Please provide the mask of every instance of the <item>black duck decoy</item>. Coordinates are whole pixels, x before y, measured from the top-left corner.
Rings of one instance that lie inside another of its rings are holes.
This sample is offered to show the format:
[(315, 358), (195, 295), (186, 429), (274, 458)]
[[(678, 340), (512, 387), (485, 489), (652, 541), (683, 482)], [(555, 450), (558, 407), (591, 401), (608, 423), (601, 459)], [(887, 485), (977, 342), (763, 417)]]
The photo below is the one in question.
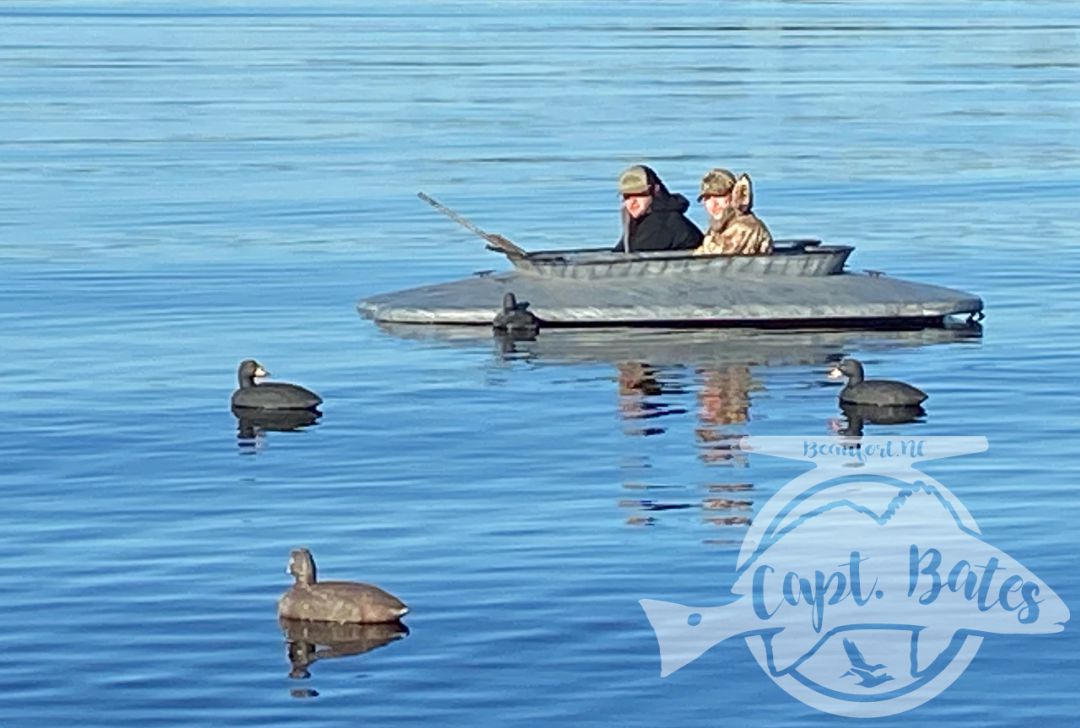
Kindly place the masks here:
[(291, 552), (287, 572), (295, 577), (295, 585), (280, 598), (278, 605), (278, 617), (285, 618), (342, 623), (363, 624), (397, 621), (410, 611), (400, 599), (373, 585), (357, 582), (335, 581), (318, 582), (314, 559), (308, 549), (300, 548)]
[(529, 302), (518, 302), (513, 292), (507, 292), (503, 298), (502, 309), (493, 320), (493, 329), (498, 332), (522, 336), (534, 336), (540, 330), (540, 320), (528, 310)]
[(830, 379), (848, 378), (848, 382), (839, 395), (840, 402), (861, 405), (890, 406), (917, 406), (927, 399), (928, 395), (920, 389), (906, 383), (892, 380), (864, 380), (864, 368), (858, 360), (845, 359), (828, 373)]
[(313, 410), (323, 402), (322, 398), (310, 390), (298, 385), (279, 382), (265, 382), (257, 383), (254, 379), (269, 376), (269, 372), (257, 361), (249, 359), (244, 361), (239, 365), (238, 376), (239, 388), (232, 394), (231, 403), (233, 409), (272, 410)]

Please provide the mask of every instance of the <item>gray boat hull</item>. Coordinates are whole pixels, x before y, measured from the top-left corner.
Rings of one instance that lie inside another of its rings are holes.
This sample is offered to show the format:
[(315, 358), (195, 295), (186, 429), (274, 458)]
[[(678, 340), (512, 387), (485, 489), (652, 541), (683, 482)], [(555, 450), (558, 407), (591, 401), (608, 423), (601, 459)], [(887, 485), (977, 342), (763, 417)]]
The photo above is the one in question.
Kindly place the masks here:
[(844, 326), (931, 326), (939, 324), (947, 317), (979, 314), (984, 306), (980, 297), (958, 290), (877, 275), (847, 272), (828, 275), (727, 276), (690, 271), (677, 275), (599, 278), (585, 281), (570, 277), (550, 277), (515, 271), (501, 274), (478, 274), (466, 279), (368, 297), (357, 304), (362, 315), (380, 322), (412, 324), (490, 324), (500, 310), (504, 293), (513, 292), (546, 326), (745, 326), (768, 327)]
[(881, 352), (941, 345), (979, 345), (983, 329), (976, 323), (956, 322), (946, 326), (913, 330), (811, 329), (764, 330), (749, 328), (699, 328), (680, 330), (657, 328), (558, 328), (527, 339), (492, 335), (491, 329), (474, 326), (431, 326), (411, 324), (377, 323), (380, 330), (398, 338), (458, 348), (492, 348), (499, 358), (525, 358), (537, 362), (572, 365), (599, 363), (645, 362), (657, 367), (688, 366), (706, 369), (739, 365), (756, 366), (780, 366), (834, 363), (856, 351), (867, 357), (880, 356)]

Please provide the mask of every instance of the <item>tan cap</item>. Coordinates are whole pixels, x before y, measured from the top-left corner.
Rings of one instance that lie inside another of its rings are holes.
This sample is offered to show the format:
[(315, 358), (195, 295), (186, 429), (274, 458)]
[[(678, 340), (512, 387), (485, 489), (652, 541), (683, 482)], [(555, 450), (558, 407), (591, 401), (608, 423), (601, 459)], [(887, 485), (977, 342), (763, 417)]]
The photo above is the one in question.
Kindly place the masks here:
[(698, 197), (699, 201), (708, 196), (722, 196), (727, 194), (731, 191), (735, 184), (735, 177), (731, 172), (725, 169), (716, 168), (709, 171), (703, 178), (701, 182), (700, 193)]
[(622, 172), (619, 178), (619, 193), (626, 195), (637, 195), (649, 193), (650, 187), (647, 174), (642, 166), (637, 165), (629, 168)]

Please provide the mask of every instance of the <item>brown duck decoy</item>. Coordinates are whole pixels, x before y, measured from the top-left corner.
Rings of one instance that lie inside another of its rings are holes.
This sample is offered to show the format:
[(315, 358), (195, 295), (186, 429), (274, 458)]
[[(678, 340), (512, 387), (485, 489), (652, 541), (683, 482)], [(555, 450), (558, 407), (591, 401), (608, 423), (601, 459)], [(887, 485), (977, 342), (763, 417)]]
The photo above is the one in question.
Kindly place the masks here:
[(304, 547), (291, 551), (287, 572), (295, 577), (295, 584), (280, 599), (278, 605), (278, 617), (284, 618), (342, 623), (376, 623), (397, 621), (409, 611), (408, 607), (400, 600), (380, 588), (366, 583), (339, 581), (318, 582), (315, 563), (310, 551)]

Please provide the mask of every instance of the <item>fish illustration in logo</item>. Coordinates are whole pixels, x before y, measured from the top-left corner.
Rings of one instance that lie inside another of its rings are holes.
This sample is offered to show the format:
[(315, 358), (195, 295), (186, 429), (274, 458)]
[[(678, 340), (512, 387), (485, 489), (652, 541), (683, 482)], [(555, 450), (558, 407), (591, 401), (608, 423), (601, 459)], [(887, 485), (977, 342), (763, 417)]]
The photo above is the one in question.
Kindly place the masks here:
[(946, 670), (962, 654), (970, 661), (985, 634), (1047, 634), (1061, 631), (1071, 615), (1058, 595), (1021, 564), (982, 539), (973, 521), (942, 485), (883, 478), (872, 480), (836, 478), (774, 510), (778, 515), (754, 535), (757, 541), (746, 548), (731, 592), (737, 599), (725, 605), (701, 608), (648, 599), (640, 600), (660, 646), (662, 678), (675, 672), (717, 644), (735, 636), (744, 637), (759, 663), (774, 680), (795, 679), (798, 689), (865, 700), (868, 694), (885, 698), (918, 689), (948, 672), (947, 687), (965, 668)]

